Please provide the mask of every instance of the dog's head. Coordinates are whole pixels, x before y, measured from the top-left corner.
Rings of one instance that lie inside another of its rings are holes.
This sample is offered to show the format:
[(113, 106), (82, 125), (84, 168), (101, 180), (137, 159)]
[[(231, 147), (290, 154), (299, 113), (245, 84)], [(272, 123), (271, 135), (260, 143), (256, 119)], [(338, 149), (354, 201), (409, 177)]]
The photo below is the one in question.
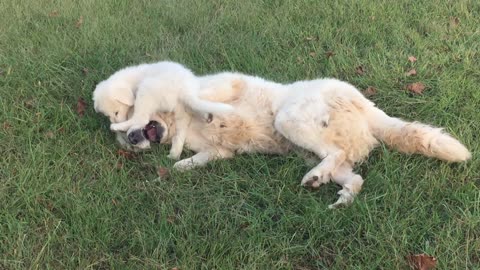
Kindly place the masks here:
[(108, 117), (111, 122), (114, 123), (122, 122), (126, 120), (128, 116), (128, 112), (134, 104), (135, 97), (134, 96), (133, 89), (125, 84), (119, 81), (113, 80), (106, 80), (99, 83), (94, 90), (93, 95), (94, 107), (95, 111), (103, 114)]

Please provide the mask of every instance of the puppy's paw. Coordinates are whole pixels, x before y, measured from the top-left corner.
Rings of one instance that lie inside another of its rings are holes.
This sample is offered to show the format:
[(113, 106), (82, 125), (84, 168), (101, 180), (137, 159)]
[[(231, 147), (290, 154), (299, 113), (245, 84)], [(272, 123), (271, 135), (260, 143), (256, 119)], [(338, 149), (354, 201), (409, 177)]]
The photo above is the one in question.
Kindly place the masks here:
[(113, 131), (125, 131), (129, 128), (124, 128), (124, 125), (121, 123), (112, 123), (110, 126), (110, 130)]

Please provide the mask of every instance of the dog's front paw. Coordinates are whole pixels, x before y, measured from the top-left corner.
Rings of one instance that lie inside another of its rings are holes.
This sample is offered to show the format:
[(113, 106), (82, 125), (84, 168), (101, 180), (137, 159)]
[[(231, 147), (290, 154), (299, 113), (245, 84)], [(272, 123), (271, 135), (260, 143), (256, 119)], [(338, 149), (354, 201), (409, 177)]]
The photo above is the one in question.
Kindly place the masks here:
[(351, 204), (354, 200), (355, 195), (347, 189), (344, 188), (337, 193), (337, 194), (341, 196), (338, 199), (334, 204), (331, 204), (327, 207), (330, 209), (335, 209), (347, 206)]
[(170, 159), (175, 160), (179, 160), (181, 155), (181, 151), (180, 153), (172, 151), (170, 151), (170, 153), (166, 156)]
[(185, 171), (193, 169), (196, 166), (191, 158), (187, 158), (189, 159), (186, 159), (176, 162), (173, 167), (176, 170), (181, 171)]

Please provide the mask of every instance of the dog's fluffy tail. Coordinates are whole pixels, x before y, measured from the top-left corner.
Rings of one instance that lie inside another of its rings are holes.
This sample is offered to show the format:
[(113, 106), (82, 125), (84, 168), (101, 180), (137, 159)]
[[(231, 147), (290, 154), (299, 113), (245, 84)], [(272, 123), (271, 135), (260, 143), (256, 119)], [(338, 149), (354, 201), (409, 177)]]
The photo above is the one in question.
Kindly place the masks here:
[(373, 134), (378, 139), (402, 152), (409, 153), (419, 153), (428, 156), (451, 162), (460, 162), (465, 161), (471, 158), (471, 154), (465, 146), (445, 132), (440, 128), (436, 128), (428, 125), (416, 122), (406, 122), (400, 119), (391, 117), (381, 110), (373, 106), (368, 109), (367, 117)]

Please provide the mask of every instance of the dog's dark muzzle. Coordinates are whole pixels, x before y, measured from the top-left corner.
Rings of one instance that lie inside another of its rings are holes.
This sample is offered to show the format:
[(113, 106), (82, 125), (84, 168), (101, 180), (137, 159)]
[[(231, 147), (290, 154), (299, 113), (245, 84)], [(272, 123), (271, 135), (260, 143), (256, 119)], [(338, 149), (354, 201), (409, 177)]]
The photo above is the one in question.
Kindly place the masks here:
[(137, 145), (145, 140), (147, 140), (151, 142), (160, 143), (161, 140), (163, 136), (164, 130), (164, 129), (158, 122), (154, 121), (150, 121), (143, 129), (140, 129), (132, 131), (128, 134), (128, 138), (129, 142), (133, 145)]

